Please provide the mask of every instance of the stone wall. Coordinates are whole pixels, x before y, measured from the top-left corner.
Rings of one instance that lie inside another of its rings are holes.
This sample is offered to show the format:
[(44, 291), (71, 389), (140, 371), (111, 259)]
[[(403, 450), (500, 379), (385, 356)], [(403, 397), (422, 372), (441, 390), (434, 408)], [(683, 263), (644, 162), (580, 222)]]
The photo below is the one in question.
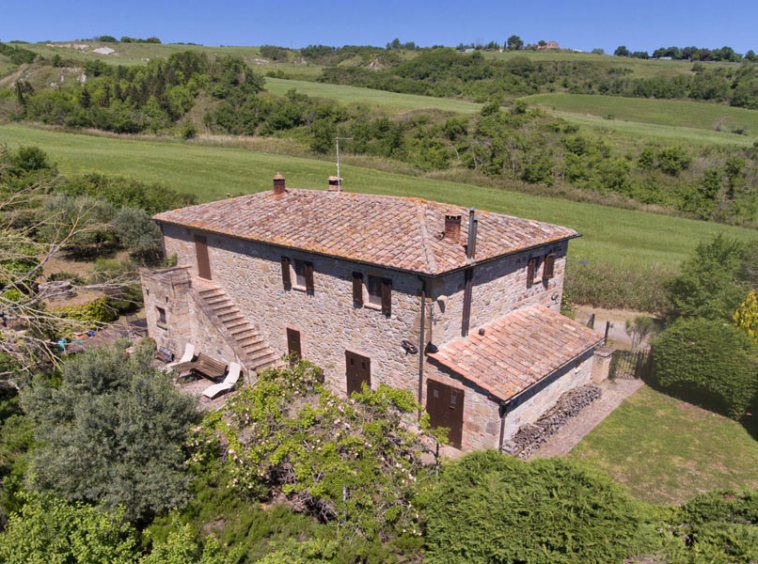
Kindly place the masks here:
[(508, 408), (504, 436), (506, 441), (512, 438), (515, 433), (523, 426), (534, 423), (547, 409), (554, 405), (563, 394), (571, 389), (588, 384), (591, 380), (593, 357), (593, 351), (589, 351), (577, 359), (549, 377), (542, 380), (538, 385), (522, 396), (517, 398)]
[[(189, 271), (185, 266), (157, 271), (143, 271), (141, 275), (148, 334), (156, 341), (157, 345), (173, 352), (177, 361), (181, 357), (188, 343), (194, 344), (196, 353), (201, 352), (227, 362), (240, 362), (239, 358), (226, 340), (219, 332), (215, 325), (203, 312), (191, 295)], [(166, 324), (160, 323), (158, 308), (162, 308), (166, 313)]]
[[(560, 312), (568, 242), (564, 241), (490, 261), (474, 267), (470, 331), (504, 316), (516, 309), (540, 303)], [(431, 298), (435, 301), (432, 309), (433, 323), (433, 342), (439, 346), (460, 337), (464, 297), (464, 272), (460, 271), (443, 277), (432, 284)], [(551, 252), (556, 252), (554, 277), (543, 282), (541, 278), (541, 267), (533, 285), (527, 286), (527, 264), (530, 258), (546, 255)]]
[[(287, 355), (286, 328), (300, 331), (303, 356), (324, 368), (329, 381), (337, 391), (346, 392), (345, 365), (345, 350), (370, 357), (372, 387), (382, 383), (415, 391), (418, 387), (418, 354), (409, 354), (401, 344), (406, 339), (418, 347), (419, 335), (421, 281), (417, 276), (334, 258), (228, 237), (208, 234), (207, 239), (212, 279), (222, 288), (251, 323), (255, 325), (277, 354)], [(353, 272), (362, 272), (366, 282), (369, 275), (392, 279), (392, 310), (390, 316), (384, 315), (379, 308), (369, 305), (367, 291), (364, 287), (364, 307), (355, 307), (353, 303)], [(179, 265), (188, 265), (191, 276), (197, 276), (193, 233), (186, 228), (163, 225), (164, 243), (168, 255), (176, 254)], [(303, 289), (285, 290), (282, 282), (281, 257), (313, 262), (314, 268), (314, 294), (310, 295)]]

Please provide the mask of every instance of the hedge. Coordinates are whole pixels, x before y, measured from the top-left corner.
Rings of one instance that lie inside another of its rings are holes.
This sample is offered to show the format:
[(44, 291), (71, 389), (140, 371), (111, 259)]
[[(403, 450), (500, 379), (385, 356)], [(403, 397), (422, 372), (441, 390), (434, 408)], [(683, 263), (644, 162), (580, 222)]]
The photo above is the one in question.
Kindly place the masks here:
[(653, 343), (653, 381), (663, 388), (677, 392), (700, 396), (715, 407), (724, 410), (735, 419), (742, 417), (758, 392), (758, 348), (748, 335), (736, 328), (723, 322), (704, 319), (678, 320)]

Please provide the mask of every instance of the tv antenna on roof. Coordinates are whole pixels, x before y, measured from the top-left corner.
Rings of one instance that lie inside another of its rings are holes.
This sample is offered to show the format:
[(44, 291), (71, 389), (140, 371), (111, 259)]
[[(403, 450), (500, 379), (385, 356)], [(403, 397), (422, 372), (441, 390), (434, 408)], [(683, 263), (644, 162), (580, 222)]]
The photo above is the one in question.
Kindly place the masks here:
[(336, 147), (336, 155), (337, 175), (337, 179), (339, 189), (341, 190), (340, 164), (339, 157), (339, 141), (341, 140), (345, 141), (354, 139), (351, 137), (335, 137)]

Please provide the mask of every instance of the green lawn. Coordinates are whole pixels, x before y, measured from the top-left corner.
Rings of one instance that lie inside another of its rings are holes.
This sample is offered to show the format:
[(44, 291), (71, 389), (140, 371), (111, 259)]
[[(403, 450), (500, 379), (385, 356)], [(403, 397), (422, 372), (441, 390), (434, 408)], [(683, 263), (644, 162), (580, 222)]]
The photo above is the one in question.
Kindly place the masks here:
[(597, 427), (571, 452), (570, 456), (590, 460), (609, 472), (613, 478), (626, 485), (636, 498), (653, 503), (679, 503), (692, 497), (698, 493), (721, 488), (758, 487), (758, 421), (752, 422), (753, 436), (742, 424), (663, 394), (644, 386)]
[[(571, 256), (586, 260), (638, 266), (642, 268), (653, 263), (674, 266), (689, 254), (697, 243), (719, 233), (745, 240), (758, 238), (756, 231), (711, 223), (537, 196), (428, 178), (383, 172), (344, 164), (342, 171), (345, 189), (352, 191), (420, 197), (567, 225), (583, 233), (584, 237), (571, 243)], [(152, 182), (162, 182), (181, 191), (193, 194), (202, 201), (270, 189), (272, 176), (278, 172), (285, 175), (289, 186), (321, 189), (326, 187), (326, 178), (335, 172), (335, 164), (330, 161), (270, 154), (235, 148), (206, 146), (196, 143), (101, 137), (14, 125), (0, 126), (0, 142), (15, 146), (21, 144), (38, 145), (50, 154), (64, 174), (94, 171), (123, 175)]]
[(727, 135), (736, 128), (746, 128), (749, 137), (758, 137), (758, 110), (731, 107), (712, 103), (681, 100), (665, 100), (561, 93), (533, 95), (521, 98), (531, 104), (566, 113), (601, 118), (613, 115), (614, 120), (603, 120), (612, 125), (620, 120), (665, 126), (707, 130), (709, 134), (717, 133), (716, 126), (721, 123), (722, 134), (747, 140), (744, 135)]
[(399, 109), (434, 109), (443, 111), (463, 113), (474, 113), (481, 110), (481, 104), (459, 100), (389, 92), (366, 88), (306, 81), (266, 78), (266, 90), (281, 97), (288, 91), (294, 88), (299, 92), (310, 96), (338, 101), (344, 103), (357, 103)]

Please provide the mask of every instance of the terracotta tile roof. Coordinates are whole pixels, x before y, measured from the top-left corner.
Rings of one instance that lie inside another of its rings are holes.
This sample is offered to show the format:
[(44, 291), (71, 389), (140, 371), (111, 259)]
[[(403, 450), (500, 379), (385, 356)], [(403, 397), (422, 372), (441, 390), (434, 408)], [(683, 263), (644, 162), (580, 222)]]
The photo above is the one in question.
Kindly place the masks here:
[(441, 347), (439, 351), (427, 356), (486, 389), (501, 400), (507, 400), (548, 375), (567, 362), (599, 343), (601, 339), (593, 330), (542, 305), (536, 305), (529, 308), (517, 310), (483, 327), (484, 336), (475, 331), (468, 336)]
[[(164, 212), (155, 216), (156, 220), (259, 241), (375, 264), (392, 268), (434, 275), (468, 265), (464, 245), (441, 240), (438, 235), (444, 231), (444, 215), (462, 215), (461, 242), (466, 243), (468, 232), (468, 208), (418, 199), (340, 192), (288, 189), (285, 195), (278, 197), (269, 191)], [(477, 211), (478, 224), (476, 262), (519, 250), (578, 236), (574, 230), (545, 223), (484, 211)]]

